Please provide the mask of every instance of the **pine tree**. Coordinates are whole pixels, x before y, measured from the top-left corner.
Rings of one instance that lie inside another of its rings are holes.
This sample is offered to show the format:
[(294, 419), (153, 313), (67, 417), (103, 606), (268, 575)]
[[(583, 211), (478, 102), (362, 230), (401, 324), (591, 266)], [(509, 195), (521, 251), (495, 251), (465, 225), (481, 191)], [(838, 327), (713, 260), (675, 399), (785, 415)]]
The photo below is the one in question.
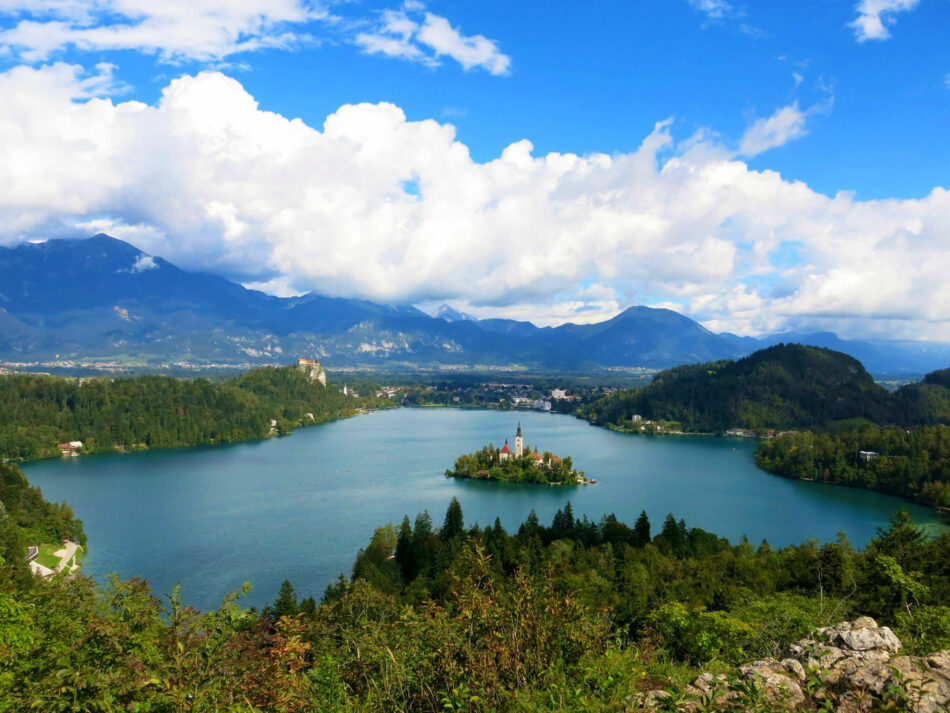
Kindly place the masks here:
[(413, 562), (414, 558), (413, 552), (412, 533), (412, 528), (407, 514), (403, 520), (399, 528), (395, 556), (396, 561), (400, 568), (404, 577), (409, 578), (412, 573)]
[(275, 619), (279, 619), (284, 616), (294, 616), (298, 614), (300, 610), (296, 593), (293, 586), (290, 581), (285, 579), (281, 585), (276, 599), (272, 605), (268, 608), (268, 613)]
[(552, 529), (556, 536), (563, 536), (568, 534), (574, 529), (575, 522), (571, 505), (569, 501), (565, 506), (563, 510), (559, 509), (555, 515), (552, 522)]
[(440, 532), (440, 540), (447, 541), (461, 537), (464, 532), (464, 524), (462, 508), (457, 498), (453, 497), (447, 510), (442, 528)]
[(532, 508), (528, 516), (519, 528), (518, 535), (525, 535), (529, 536), (538, 532), (540, 528), (540, 523), (536, 511)]
[(634, 532), (641, 546), (645, 545), (651, 542), (651, 527), (649, 519), (644, 509), (634, 524)]

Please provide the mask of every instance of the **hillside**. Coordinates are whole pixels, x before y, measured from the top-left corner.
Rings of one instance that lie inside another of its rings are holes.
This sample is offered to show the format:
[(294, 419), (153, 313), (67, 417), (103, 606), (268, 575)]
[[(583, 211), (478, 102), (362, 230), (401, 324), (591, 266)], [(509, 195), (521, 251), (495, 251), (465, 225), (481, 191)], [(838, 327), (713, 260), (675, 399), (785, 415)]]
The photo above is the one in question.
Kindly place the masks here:
[(801, 711), (944, 710), (950, 689), (950, 659), (933, 652), (950, 647), (950, 577), (945, 566), (950, 536), (929, 540), (902, 512), (863, 550), (855, 550), (844, 537), (820, 546), (813, 541), (781, 549), (730, 542), (669, 516), (655, 532), (644, 512), (631, 528), (610, 514), (596, 522), (574, 516), (569, 502), (546, 527), (532, 512), (517, 531), (508, 534), (497, 519), (486, 527), (466, 526), (460, 502), (452, 501), (439, 528), (428, 513), (378, 528), (356, 557), (351, 578), (329, 585), (320, 603), (285, 580), (272, 604), (259, 611), (245, 610), (231, 597), (217, 609), (202, 614), (182, 605), (178, 591), (161, 600), (142, 578), (99, 585), (84, 576), (36, 581), (11, 578), (11, 567), (0, 566), (0, 710), (117, 710), (274, 713), (427, 712), (436, 711), (551, 713), (558, 711)]
[(296, 367), (264, 368), (252, 371), (234, 379), (218, 383), (203, 379), (189, 380), (160, 376), (108, 379), (74, 379), (37, 375), (0, 375), (0, 457), (26, 459), (58, 456), (58, 443), (80, 440), (82, 453), (149, 448), (189, 446), (264, 438), (273, 432), (288, 433), (296, 426), (323, 422), (351, 414), (359, 407), (390, 405), (388, 401), (343, 396), (336, 388), (329, 388)]
[(629, 426), (635, 414), (645, 419), (678, 422), (686, 431), (721, 432), (731, 428), (788, 428), (826, 426), (849, 419), (865, 419), (877, 423), (890, 422), (897, 412), (893, 398), (877, 384), (860, 363), (848, 355), (822, 348), (788, 344), (773, 346), (736, 361), (723, 361), (677, 367), (658, 374), (650, 385), (641, 389), (617, 392), (590, 404), (584, 410), (584, 416), (597, 425)]
[(894, 427), (890, 428), (868, 427), (836, 433), (802, 432), (782, 435), (760, 443), (756, 457), (758, 467), (782, 476), (868, 489), (914, 499), (929, 505), (946, 508), (950, 507), (950, 428), (937, 425), (912, 428)]

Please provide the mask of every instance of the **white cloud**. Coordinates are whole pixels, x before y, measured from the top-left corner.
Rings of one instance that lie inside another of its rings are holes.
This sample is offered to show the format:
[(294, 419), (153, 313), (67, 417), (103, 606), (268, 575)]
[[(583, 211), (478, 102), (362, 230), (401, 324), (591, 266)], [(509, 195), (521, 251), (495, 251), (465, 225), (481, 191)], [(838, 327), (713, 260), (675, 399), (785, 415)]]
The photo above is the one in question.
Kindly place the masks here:
[(354, 40), (368, 53), (378, 54), (425, 63), (431, 66), (439, 65), (441, 57), (451, 57), (465, 69), (482, 68), (494, 75), (507, 75), (511, 62), (510, 58), (501, 52), (497, 44), (481, 35), (465, 36), (445, 18), (424, 11), (424, 4), (417, 2), (406, 2), (399, 10), (386, 10), (381, 13), (379, 24), (371, 31), (358, 33)]
[(689, 3), (696, 9), (704, 13), (711, 19), (718, 20), (730, 15), (733, 11), (732, 5), (724, 0), (689, 0)]
[[(740, 141), (739, 153), (748, 157), (752, 157), (770, 149), (780, 147), (796, 139), (803, 137), (807, 132), (807, 122), (810, 117), (817, 114), (826, 114), (830, 112), (834, 103), (833, 87), (823, 87), (827, 97), (806, 110), (800, 109), (797, 101), (778, 109), (770, 117), (757, 119), (748, 127)], [(800, 75), (792, 75), (798, 84)]]
[(307, 292), (295, 288), (291, 283), (290, 277), (280, 276), (266, 280), (245, 282), (241, 284), (248, 289), (260, 291), (278, 297), (292, 297), (301, 296)]
[(154, 269), (158, 269), (159, 265), (155, 261), (154, 257), (149, 255), (139, 255), (136, 259), (131, 269), (131, 273), (139, 273)]
[[(950, 338), (950, 190), (939, 187), (918, 200), (858, 201), (847, 192), (828, 197), (770, 171), (754, 171), (707, 135), (676, 145), (669, 122), (660, 122), (635, 152), (615, 155), (534, 154), (530, 141), (514, 142), (492, 161), (476, 162), (450, 126), (432, 120), (408, 122), (400, 108), (386, 103), (342, 106), (318, 128), (262, 110), (238, 82), (214, 71), (172, 80), (155, 105), (98, 98), (82, 70), (62, 64), (37, 69), (20, 67), (0, 75), (0, 243), (104, 230), (187, 268), (215, 270), (276, 291), (285, 287), (389, 301), (450, 301), (467, 311), (548, 320), (608, 317), (638, 294), (646, 303), (674, 303), (711, 326), (746, 333), (799, 325), (847, 324), (854, 334), (873, 332), (878, 319), (888, 319), (892, 336)], [(758, 147), (779, 140), (777, 131), (763, 132)], [(787, 259), (790, 244), (798, 258)]]
[(179, 0), (97, 0), (93, 3), (70, 0), (3, 0), (0, 4), (0, 13), (17, 18), (17, 24), (0, 33), (0, 46), (11, 48), (28, 62), (43, 61), (55, 52), (71, 47), (86, 51), (119, 50), (129, 49), (154, 54), (167, 61), (194, 59), (205, 61), (219, 60), (239, 52), (270, 47), (291, 47), (309, 39), (308, 35), (298, 32), (301, 25), (327, 16), (326, 9), (311, 0)]
[(791, 141), (805, 135), (806, 113), (800, 110), (797, 101), (776, 110), (770, 117), (757, 119), (745, 132), (740, 143), (740, 152), (744, 155), (751, 157), (770, 149), (782, 146)]
[(848, 25), (855, 31), (856, 39), (860, 42), (871, 40), (882, 40), (889, 39), (891, 35), (887, 27), (896, 21), (895, 15), (915, 8), (920, 0), (859, 0), (855, 7), (857, 18)]
[(128, 268), (116, 270), (117, 273), (128, 273), (135, 274), (159, 268), (153, 256), (143, 254), (139, 254), (136, 258), (132, 265)]

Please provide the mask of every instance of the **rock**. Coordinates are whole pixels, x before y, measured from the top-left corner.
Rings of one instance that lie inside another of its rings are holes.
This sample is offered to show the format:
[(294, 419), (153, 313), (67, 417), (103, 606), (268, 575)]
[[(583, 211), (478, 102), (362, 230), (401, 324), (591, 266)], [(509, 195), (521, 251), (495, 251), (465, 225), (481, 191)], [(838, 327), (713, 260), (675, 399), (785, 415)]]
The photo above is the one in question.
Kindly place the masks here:
[(671, 694), (664, 690), (650, 690), (643, 695), (642, 702), (643, 707), (650, 709), (655, 709), (660, 706), (664, 699), (669, 698)]
[(693, 682), (692, 686), (699, 694), (707, 696), (711, 694), (715, 688), (722, 688), (727, 684), (728, 680), (726, 676), (721, 674), (716, 676), (710, 673), (703, 673)]
[[(888, 665), (889, 675), (886, 683), (887, 687), (898, 687), (904, 690), (907, 698), (911, 703), (911, 709), (918, 713), (935, 713), (939, 711), (945, 713), (950, 709), (950, 668), (944, 667), (948, 661), (946, 656), (940, 656), (948, 652), (940, 652), (923, 659), (916, 657), (903, 656), (892, 659)], [(931, 665), (933, 659), (939, 666)]]
[(936, 652), (926, 657), (926, 661), (929, 667), (950, 673), (950, 650), (943, 650), (945, 651)]
[[(898, 655), (902, 647), (901, 642), (888, 627), (880, 627), (873, 619), (863, 617), (851, 622), (844, 622), (817, 631), (813, 637), (792, 644), (781, 661), (771, 658), (755, 661), (740, 668), (741, 676), (747, 680), (756, 680), (764, 689), (768, 701), (782, 710), (790, 710), (802, 707), (813, 709), (821, 702), (822, 710), (833, 704), (835, 713), (869, 713), (873, 710), (904, 710), (914, 713), (950, 713), (950, 650), (936, 652), (925, 657)], [(730, 689), (727, 676), (703, 673), (685, 690), (692, 699), (681, 704), (681, 710), (691, 713), (711, 705), (716, 710), (736, 711), (743, 700), (741, 691)], [(661, 690), (637, 695), (638, 702), (654, 710), (670, 695)], [(808, 700), (803, 690), (808, 677), (807, 669), (816, 670), (821, 679), (820, 688), (811, 687)]]
[(846, 670), (842, 670), (842, 675), (839, 683), (852, 691), (868, 691), (878, 695), (882, 694), (890, 679), (892, 673), (886, 664), (874, 662), (862, 665), (858, 664), (850, 666)]
[(803, 666), (798, 660), (791, 658), (786, 658), (781, 661), (781, 664), (789, 674), (795, 677), (798, 681), (803, 682), (806, 680), (806, 674)]
[(760, 679), (765, 688), (766, 698), (770, 703), (780, 702), (789, 708), (794, 708), (804, 702), (805, 697), (797, 681), (792, 678), (783, 664), (772, 658), (753, 662), (749, 665), (740, 667), (740, 672), (744, 678), (756, 678)]
[(835, 627), (836, 633), (829, 641), (840, 648), (860, 652), (872, 651), (879, 652), (897, 653), (901, 648), (901, 643), (889, 627), (878, 627), (875, 621), (867, 617), (862, 617), (849, 625), (845, 630), (840, 630), (841, 624)]

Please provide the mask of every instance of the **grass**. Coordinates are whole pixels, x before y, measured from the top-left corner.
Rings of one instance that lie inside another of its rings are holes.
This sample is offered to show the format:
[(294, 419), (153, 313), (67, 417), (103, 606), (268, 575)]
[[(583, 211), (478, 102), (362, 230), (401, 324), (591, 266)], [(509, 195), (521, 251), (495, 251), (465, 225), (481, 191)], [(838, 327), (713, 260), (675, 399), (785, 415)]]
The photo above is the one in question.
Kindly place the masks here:
[(40, 564), (50, 569), (54, 569), (60, 564), (60, 558), (52, 553), (63, 548), (62, 544), (40, 544), (39, 551), (36, 561)]
[[(49, 569), (54, 570), (60, 565), (61, 561), (60, 557), (56, 556), (55, 552), (63, 549), (64, 545), (60, 543), (47, 543), (39, 545), (39, 552), (36, 561), (40, 564)], [(80, 564), (83, 552), (82, 547), (77, 549), (71, 561), (76, 564)]]

